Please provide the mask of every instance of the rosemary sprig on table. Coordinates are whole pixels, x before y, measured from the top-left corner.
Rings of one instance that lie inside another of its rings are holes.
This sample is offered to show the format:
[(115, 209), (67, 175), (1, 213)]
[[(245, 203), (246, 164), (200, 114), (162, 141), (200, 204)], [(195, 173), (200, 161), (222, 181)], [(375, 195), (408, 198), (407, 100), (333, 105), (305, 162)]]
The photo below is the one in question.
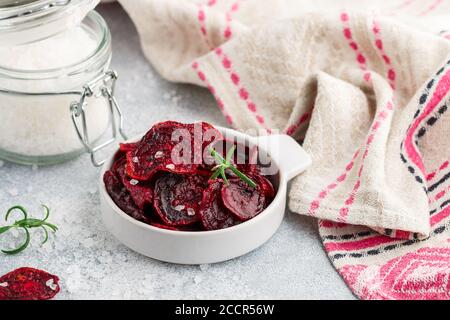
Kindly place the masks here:
[(0, 250), (4, 253), (10, 255), (18, 254), (27, 248), (30, 242), (31, 237), (29, 229), (36, 228), (41, 228), (44, 232), (44, 240), (42, 243), (43, 246), (48, 240), (49, 235), (47, 228), (54, 232), (58, 230), (57, 226), (48, 222), (47, 221), (50, 214), (50, 210), (47, 206), (43, 205), (45, 215), (43, 219), (28, 218), (28, 214), (25, 208), (21, 206), (17, 205), (10, 208), (7, 212), (5, 218), (7, 222), (10, 215), (13, 211), (20, 211), (23, 215), (23, 219), (14, 221), (14, 224), (8, 225), (9, 226), (0, 227), (0, 235), (12, 229), (20, 229), (24, 230), (25, 234), (25, 240), (22, 245), (12, 250)]
[(236, 149), (236, 145), (232, 145), (234, 146), (228, 151), (225, 159), (215, 150), (212, 148), (210, 149), (211, 155), (220, 163), (212, 169), (213, 173), (210, 179), (215, 179), (220, 176), (224, 180), (225, 184), (228, 184), (228, 180), (225, 173), (226, 169), (229, 169), (235, 174), (242, 180), (247, 183), (250, 187), (256, 188), (256, 183), (243, 173), (236, 168), (231, 162), (232, 157)]

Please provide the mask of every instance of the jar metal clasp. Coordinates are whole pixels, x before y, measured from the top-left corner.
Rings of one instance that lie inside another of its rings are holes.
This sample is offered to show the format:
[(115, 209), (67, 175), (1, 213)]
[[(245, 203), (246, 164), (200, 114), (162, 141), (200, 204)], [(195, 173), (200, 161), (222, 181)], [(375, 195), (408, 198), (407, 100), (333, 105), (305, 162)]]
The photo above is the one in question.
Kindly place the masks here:
[[(117, 139), (119, 134), (125, 140), (127, 140), (127, 136), (124, 132), (123, 119), (123, 114), (114, 96), (117, 73), (114, 71), (110, 70), (85, 85), (80, 93), (80, 99), (71, 103), (70, 108), (71, 117), (75, 130), (80, 141), (90, 155), (93, 165), (99, 167), (103, 165), (105, 160), (98, 160), (96, 154), (101, 150), (114, 143)], [(85, 110), (87, 104), (86, 99), (93, 96), (98, 90), (107, 101), (108, 101), (110, 122), (112, 131), (112, 137), (106, 141), (98, 145), (96, 145), (90, 140), (89, 135)]]

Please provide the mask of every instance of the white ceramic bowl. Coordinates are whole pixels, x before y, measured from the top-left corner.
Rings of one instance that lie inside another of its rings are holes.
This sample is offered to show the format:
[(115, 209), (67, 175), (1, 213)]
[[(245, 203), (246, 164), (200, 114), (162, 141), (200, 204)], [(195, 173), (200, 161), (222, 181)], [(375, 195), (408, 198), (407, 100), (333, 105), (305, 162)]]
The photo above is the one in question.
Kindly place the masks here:
[(146, 256), (162, 261), (181, 264), (202, 264), (219, 262), (231, 259), (245, 254), (257, 248), (266, 242), (277, 230), (284, 216), (288, 181), (305, 170), (311, 163), (310, 157), (296, 141), (287, 135), (273, 135), (254, 138), (230, 129), (218, 128), (226, 137), (237, 137), (237, 139), (248, 139), (250, 145), (258, 145), (260, 150), (270, 155), (272, 162), (280, 169), (277, 178), (278, 182), (276, 195), (272, 203), (262, 212), (254, 218), (241, 224), (223, 230), (195, 232), (186, 232), (167, 230), (151, 226), (136, 220), (127, 215), (115, 204), (106, 191), (103, 181), (103, 175), (112, 165), (114, 154), (103, 166), (100, 179), (100, 195), (102, 216), (107, 229), (120, 241), (133, 250)]

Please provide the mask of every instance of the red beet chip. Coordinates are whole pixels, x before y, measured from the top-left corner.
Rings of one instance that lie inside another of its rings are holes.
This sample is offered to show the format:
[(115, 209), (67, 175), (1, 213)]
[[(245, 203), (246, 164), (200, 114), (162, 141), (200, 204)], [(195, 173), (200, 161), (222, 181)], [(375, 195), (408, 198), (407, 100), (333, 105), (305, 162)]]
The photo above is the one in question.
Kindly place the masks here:
[(174, 227), (168, 226), (162, 223), (154, 222), (152, 222), (151, 225), (158, 228), (175, 231), (183, 232), (195, 232), (202, 231), (204, 230), (203, 225), (199, 222), (197, 222), (193, 224), (184, 226)]
[(150, 225), (161, 229), (176, 231), (179, 231), (179, 229), (159, 223), (155, 222), (151, 222)]
[(266, 201), (264, 193), (258, 185), (256, 188), (251, 187), (245, 182), (239, 179), (229, 179), (229, 184), (222, 187), (221, 191), (221, 195), (224, 206), (240, 219), (244, 221), (248, 220), (258, 215), (262, 211), (264, 210)]
[(117, 175), (112, 171), (110, 170), (105, 173), (103, 178), (107, 192), (118, 207), (130, 216), (137, 220), (147, 223), (151, 220), (145, 215), (144, 210), (138, 208), (130, 194)]
[(155, 184), (154, 199), (154, 208), (165, 224), (169, 226), (181, 226), (193, 224), (199, 219), (198, 214), (199, 206), (201, 202), (203, 190), (206, 189), (208, 177), (197, 175), (185, 175), (165, 174), (156, 180)]
[(271, 182), (265, 177), (261, 175), (257, 175), (255, 176), (251, 176), (251, 179), (253, 179), (261, 189), (266, 198), (266, 200), (272, 200), (275, 196), (276, 193), (274, 188)]
[(136, 180), (137, 179), (131, 179), (126, 173), (126, 161), (124, 156), (116, 161), (114, 166), (117, 175), (121, 180), (124, 186), (130, 194), (134, 202), (139, 209), (143, 209), (147, 205), (151, 205), (153, 198), (153, 191), (149, 183)]
[(59, 278), (44, 271), (32, 268), (23, 267), (15, 270), (1, 277), (0, 278), (0, 300), (45, 300), (52, 299), (60, 290), (59, 283)]
[[(258, 176), (260, 175), (260, 171), (261, 169), (259, 165), (255, 164), (239, 164), (241, 165), (236, 165), (236, 168), (240, 171), (248, 176)], [(230, 171), (229, 175), (232, 177), (238, 177), (230, 170), (228, 171)]]
[(220, 195), (223, 184), (221, 180), (215, 179), (217, 180), (211, 180), (207, 189), (204, 190), (201, 205), (199, 212), (200, 219), (203, 225), (206, 230), (215, 230), (227, 228), (241, 223), (228, 209), (224, 207), (220, 199)]
[(184, 226), (177, 227), (177, 228), (179, 231), (192, 232), (204, 231), (204, 228), (200, 220), (196, 222), (196, 223)]
[(167, 121), (155, 125), (150, 129), (138, 144), (137, 148), (133, 151), (127, 153), (127, 172), (130, 177), (139, 180), (148, 180), (158, 171), (165, 171), (182, 174), (195, 174), (203, 159), (203, 151), (214, 141), (222, 138), (221, 134), (213, 127), (209, 124), (203, 122), (194, 124), (183, 124), (172, 121)]
[(119, 146), (120, 151), (125, 152), (123, 153), (134, 151), (137, 147), (139, 143), (137, 142), (133, 143), (120, 143)]

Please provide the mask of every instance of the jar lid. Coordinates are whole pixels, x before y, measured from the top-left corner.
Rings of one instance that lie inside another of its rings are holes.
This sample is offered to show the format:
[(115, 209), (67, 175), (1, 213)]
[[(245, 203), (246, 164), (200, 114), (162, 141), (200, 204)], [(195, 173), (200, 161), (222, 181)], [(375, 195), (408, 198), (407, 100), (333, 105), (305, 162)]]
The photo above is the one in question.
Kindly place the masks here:
[(100, 0), (4, 0), (0, 2), (0, 45), (13, 45), (22, 44), (35, 41), (46, 38), (80, 23), (84, 18), (88, 12), (95, 8)]

